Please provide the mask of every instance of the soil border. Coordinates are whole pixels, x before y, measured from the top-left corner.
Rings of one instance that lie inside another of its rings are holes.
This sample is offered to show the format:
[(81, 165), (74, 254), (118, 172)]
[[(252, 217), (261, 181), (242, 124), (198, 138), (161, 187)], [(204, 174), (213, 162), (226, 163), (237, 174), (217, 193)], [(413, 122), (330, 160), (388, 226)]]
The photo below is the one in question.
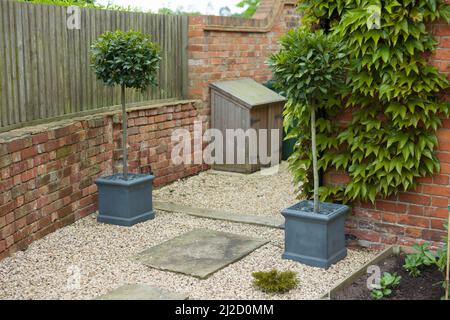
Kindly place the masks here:
[(360, 277), (367, 272), (367, 268), (371, 265), (376, 265), (380, 263), (384, 260), (394, 255), (398, 255), (402, 252), (407, 252), (411, 251), (406, 248), (399, 246), (389, 246), (381, 252), (370, 261), (364, 265), (359, 269), (350, 275), (339, 283), (326, 293), (319, 298), (322, 300), (326, 300), (330, 299), (333, 295), (349, 286)]

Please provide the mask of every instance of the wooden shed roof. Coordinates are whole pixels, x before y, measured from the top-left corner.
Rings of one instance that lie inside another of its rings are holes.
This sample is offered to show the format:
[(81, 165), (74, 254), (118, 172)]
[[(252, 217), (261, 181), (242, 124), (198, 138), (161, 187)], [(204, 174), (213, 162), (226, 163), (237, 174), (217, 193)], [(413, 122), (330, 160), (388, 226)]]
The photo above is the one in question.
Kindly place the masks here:
[(210, 84), (210, 87), (218, 91), (230, 99), (245, 106), (250, 109), (254, 107), (274, 103), (287, 101), (284, 97), (251, 79), (247, 78), (243, 78), (241, 79), (217, 82)]

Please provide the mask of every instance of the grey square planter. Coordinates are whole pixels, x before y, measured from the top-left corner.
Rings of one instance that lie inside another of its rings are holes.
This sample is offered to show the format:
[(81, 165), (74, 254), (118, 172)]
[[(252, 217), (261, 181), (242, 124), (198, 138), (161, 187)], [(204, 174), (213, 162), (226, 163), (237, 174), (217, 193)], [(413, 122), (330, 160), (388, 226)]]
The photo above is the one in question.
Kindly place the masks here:
[(96, 181), (98, 187), (99, 199), (99, 211), (98, 222), (122, 226), (130, 226), (155, 218), (152, 202), (152, 184), (154, 177), (150, 175), (129, 174), (128, 180), (124, 180), (121, 174), (116, 174), (111, 176), (98, 178)]
[(285, 251), (283, 255), (283, 259), (294, 260), (315, 267), (327, 268), (347, 256), (345, 236), (345, 222), (346, 216), (350, 209), (348, 206), (338, 204), (326, 203), (320, 202), (320, 213), (313, 213), (313, 201), (305, 200), (293, 206), (283, 210), (282, 214), (285, 218)]

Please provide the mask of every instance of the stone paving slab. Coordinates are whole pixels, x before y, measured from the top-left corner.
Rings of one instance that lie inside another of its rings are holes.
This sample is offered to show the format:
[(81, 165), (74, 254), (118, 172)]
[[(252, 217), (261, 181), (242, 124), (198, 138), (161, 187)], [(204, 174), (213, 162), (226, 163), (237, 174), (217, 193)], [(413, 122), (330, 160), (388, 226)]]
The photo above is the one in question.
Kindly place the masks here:
[(229, 212), (220, 210), (200, 208), (196, 208), (178, 204), (168, 202), (154, 201), (153, 205), (155, 209), (165, 211), (183, 213), (198, 217), (212, 219), (228, 221), (232, 222), (264, 226), (273, 228), (284, 229), (284, 219), (280, 213), (280, 217), (271, 217), (254, 215), (250, 215), (234, 213)]
[(188, 299), (188, 295), (186, 294), (170, 292), (159, 288), (141, 284), (128, 284), (113, 290), (104, 295), (100, 296), (95, 300), (184, 300)]
[(136, 260), (149, 267), (167, 271), (181, 273), (203, 279), (217, 271), (241, 259), (256, 249), (269, 242), (265, 240), (255, 239), (245, 236), (235, 234), (204, 229), (197, 229), (150, 248), (140, 253), (136, 256)]

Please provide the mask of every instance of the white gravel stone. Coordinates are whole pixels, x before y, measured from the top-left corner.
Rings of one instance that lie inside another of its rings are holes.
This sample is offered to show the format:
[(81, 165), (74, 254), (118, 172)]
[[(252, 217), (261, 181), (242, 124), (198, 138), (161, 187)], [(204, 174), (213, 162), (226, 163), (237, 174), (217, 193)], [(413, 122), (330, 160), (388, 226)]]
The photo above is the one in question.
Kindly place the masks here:
[(282, 209), (294, 204), (298, 201), (295, 196), (294, 187), (292, 183), (292, 177), (287, 168), (287, 163), (283, 162), (279, 167), (278, 172), (272, 175), (263, 175), (259, 172), (248, 175), (240, 174), (221, 173), (210, 171), (203, 172), (195, 176), (186, 179), (180, 180), (154, 191), (154, 200), (163, 201), (203, 208), (216, 209), (244, 214), (267, 215), (280, 215)]
[[(0, 261), (0, 299), (93, 299), (125, 284), (145, 284), (180, 293), (187, 293), (191, 299), (317, 299), (339, 282), (373, 258), (376, 253), (363, 250), (349, 250), (347, 258), (327, 270), (305, 266), (296, 262), (280, 259), (283, 252), (284, 231), (265, 227), (198, 218), (183, 214), (158, 212), (156, 219), (128, 228), (96, 223), (96, 216), (92, 215), (53, 233), (31, 244), (27, 250)], [(154, 192), (155, 199), (199, 207), (212, 208), (247, 214), (268, 215), (279, 215), (282, 209), (296, 202), (290, 176), (283, 164), (279, 173), (271, 176), (251, 175), (247, 176), (219, 174), (208, 172), (175, 183)], [(245, 235), (271, 241), (241, 260), (215, 273), (206, 280), (201, 280), (188, 276), (149, 268), (134, 261), (132, 257), (143, 250), (198, 228), (205, 228)], [(297, 271), (300, 282), (299, 287), (287, 293), (271, 295), (263, 293), (253, 287), (251, 273), (257, 271), (267, 271), (273, 268)], [(80, 274), (79, 288), (76, 286), (78, 269)]]
[[(197, 218), (181, 214), (158, 212), (156, 219), (128, 228), (99, 224), (93, 215), (79, 221), (72, 225), (59, 230), (31, 244), (28, 249), (0, 262), (0, 299), (92, 299), (124, 284), (145, 284), (180, 293), (188, 293), (191, 299), (315, 299), (375, 256), (374, 252), (350, 250), (347, 258), (327, 270), (310, 267), (291, 261), (282, 260), (283, 230)], [(149, 268), (133, 261), (131, 257), (149, 247), (157, 244), (197, 228), (206, 228), (246, 235), (272, 241), (243, 259), (219, 271), (204, 281), (188, 276)], [(260, 292), (252, 286), (252, 272), (273, 269), (297, 271), (300, 282), (298, 288), (282, 295), (271, 295)], [(80, 270), (80, 287), (75, 287), (74, 272)]]

